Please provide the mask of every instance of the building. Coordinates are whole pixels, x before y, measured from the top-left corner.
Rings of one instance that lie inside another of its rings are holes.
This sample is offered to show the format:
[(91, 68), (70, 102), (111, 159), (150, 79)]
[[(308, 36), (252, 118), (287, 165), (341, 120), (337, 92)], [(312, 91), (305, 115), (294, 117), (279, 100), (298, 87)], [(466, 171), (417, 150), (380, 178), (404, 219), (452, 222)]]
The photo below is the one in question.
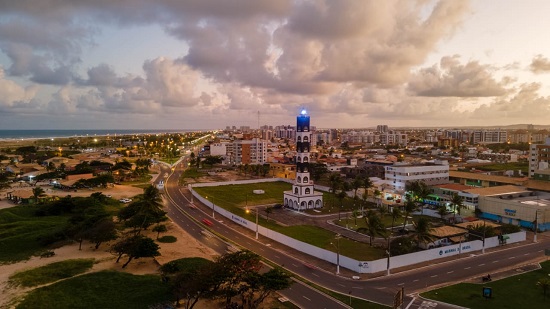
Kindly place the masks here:
[(429, 185), (442, 184), (449, 183), (449, 166), (447, 161), (437, 161), (433, 164), (417, 165), (394, 165), (385, 167), (385, 178), (392, 186), (394, 190), (405, 191), (405, 187), (408, 182), (417, 181), (422, 181)]
[(471, 133), (471, 144), (479, 144), (500, 143), (506, 143), (508, 140), (507, 135), (507, 131), (498, 129), (496, 130), (476, 130)]
[(376, 131), (381, 133), (385, 133), (389, 131), (389, 129), (388, 125), (377, 125)]
[(301, 114), (297, 116), (296, 137), (296, 177), (291, 191), (284, 191), (284, 206), (298, 210), (314, 209), (323, 207), (323, 193), (314, 190), (314, 185), (311, 179), (309, 170), (310, 152), (310, 143), (312, 134), (310, 131), (310, 119), (305, 110), (302, 110)]
[(550, 137), (546, 137), (544, 144), (530, 144), (529, 169), (529, 177), (533, 177), (537, 171), (540, 175), (539, 171), (544, 170), (548, 170), (550, 161)]
[(516, 189), (505, 193), (500, 192), (496, 194), (480, 194), (479, 199), (479, 208), (481, 212), (480, 217), (506, 224), (520, 225), (521, 227), (533, 229), (536, 225), (539, 231), (545, 231), (550, 229), (550, 194), (538, 191), (529, 191), (521, 187), (516, 187)]

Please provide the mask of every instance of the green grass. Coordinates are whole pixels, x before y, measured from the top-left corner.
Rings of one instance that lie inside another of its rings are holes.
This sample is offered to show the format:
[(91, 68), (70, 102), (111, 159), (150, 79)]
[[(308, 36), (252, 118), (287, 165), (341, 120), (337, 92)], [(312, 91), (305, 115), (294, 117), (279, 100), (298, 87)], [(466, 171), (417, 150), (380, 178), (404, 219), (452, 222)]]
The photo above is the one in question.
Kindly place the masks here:
[[(534, 271), (482, 284), (462, 283), (434, 290), (420, 294), (424, 297), (473, 309), (480, 308), (486, 309), (497, 308), (501, 309), (510, 308), (548, 308), (550, 303), (550, 295), (544, 298), (542, 289), (536, 285), (537, 281), (543, 278), (549, 278), (550, 270), (550, 262), (541, 263), (542, 268)], [(482, 298), (482, 287), (492, 287), (493, 298), (489, 299)]]
[(165, 236), (163, 236), (157, 239), (158, 242), (165, 243), (173, 243), (177, 241), (177, 238), (175, 236), (167, 235)]
[(191, 167), (186, 169), (185, 170), (181, 177), (182, 178), (192, 178), (194, 179), (207, 175), (205, 172), (200, 171), (196, 168)]
[[(291, 190), (292, 185), (284, 182), (269, 182), (265, 183), (241, 184), (210, 187), (195, 187), (194, 190), (201, 195), (207, 197), (211, 200), (214, 196), (214, 203), (236, 214), (241, 216), (245, 214), (245, 205), (249, 206), (282, 203), (283, 201), (283, 192), (287, 190)], [(252, 190), (264, 190), (265, 194), (254, 194)]]
[(512, 170), (516, 171), (520, 170), (525, 174), (529, 173), (528, 172), (529, 163), (527, 162), (512, 162), (508, 163), (495, 163), (483, 165), (478, 165), (474, 166), (476, 170), (489, 171), (501, 171)]
[(41, 267), (16, 273), (9, 278), (10, 282), (11, 283), (25, 287), (30, 287), (40, 285), (75, 276), (75, 275), (83, 273), (92, 268), (95, 259), (72, 259), (59, 262), (52, 263)]
[[(283, 195), (283, 191), (291, 189), (291, 184), (283, 182), (271, 182), (269, 183), (244, 184), (210, 187), (198, 187), (194, 188), (197, 192), (203, 196), (207, 196), (209, 200), (213, 200), (216, 205), (234, 213), (234, 214), (253, 221), (255, 220), (255, 212), (253, 211), (246, 213), (246, 205), (251, 206), (278, 203), (282, 203)], [(330, 243), (335, 243), (335, 233), (319, 227), (307, 225), (287, 226), (282, 226), (271, 220), (267, 221), (264, 212), (259, 217), (259, 223), (260, 225), (296, 239), (315, 246), (336, 252), (336, 247)], [(380, 249), (370, 247), (369, 245), (342, 238), (340, 241), (340, 251), (342, 255), (361, 260), (374, 260), (384, 257), (384, 251)], [(265, 190), (265, 194), (255, 194), (251, 192), (257, 189)], [(348, 199), (350, 203), (348, 206), (353, 207), (353, 199)]]
[(68, 217), (60, 216), (52, 216), (34, 217), (34, 212), (39, 208), (35, 206), (17, 206), (15, 207), (0, 210), (0, 264), (5, 263), (15, 262), (28, 259), (32, 256), (39, 254), (46, 249), (40, 242), (41, 238), (47, 237), (61, 231), (67, 222)]
[(162, 284), (159, 276), (153, 275), (132, 275), (127, 273), (107, 271), (91, 273), (61, 281), (48, 286), (31, 291), (16, 308), (20, 309), (53, 308), (69, 308), (73, 309), (84, 308), (147, 308), (151, 305), (171, 300), (167, 285)]

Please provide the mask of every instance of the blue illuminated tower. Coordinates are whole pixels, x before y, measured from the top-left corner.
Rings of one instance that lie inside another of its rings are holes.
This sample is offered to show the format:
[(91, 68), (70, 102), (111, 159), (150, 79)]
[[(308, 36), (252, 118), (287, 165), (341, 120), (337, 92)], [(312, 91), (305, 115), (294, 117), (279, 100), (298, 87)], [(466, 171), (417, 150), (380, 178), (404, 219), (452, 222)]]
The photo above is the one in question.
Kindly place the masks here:
[(291, 191), (284, 191), (284, 206), (299, 210), (303, 210), (316, 208), (320, 208), (323, 206), (322, 193), (314, 190), (314, 184), (310, 176), (310, 145), (312, 135), (310, 129), (310, 118), (305, 109), (297, 116), (296, 137), (296, 155), (295, 159), (296, 163), (296, 178)]

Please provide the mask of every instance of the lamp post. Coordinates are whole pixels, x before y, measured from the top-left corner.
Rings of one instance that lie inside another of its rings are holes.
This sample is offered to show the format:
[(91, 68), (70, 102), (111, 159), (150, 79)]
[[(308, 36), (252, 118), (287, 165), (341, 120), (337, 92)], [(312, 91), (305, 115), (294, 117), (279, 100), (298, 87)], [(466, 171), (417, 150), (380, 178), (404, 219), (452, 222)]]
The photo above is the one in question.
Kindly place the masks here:
[[(335, 248), (337, 249), (337, 255), (336, 270), (336, 274), (340, 274), (340, 268), (339, 259), (340, 255), (339, 240), (341, 237), (341, 235), (340, 234), (336, 234), (335, 238), (336, 240), (336, 244)], [(334, 245), (332, 242), (331, 244), (334, 246)]]
[(390, 230), (390, 235), (388, 235), (387, 246), (387, 253), (388, 257), (387, 258), (387, 270), (386, 275), (390, 275), (391, 274), (390, 269), (390, 265), (391, 249), (390, 251), (391, 240), (392, 230)]
[[(259, 212), (257, 207), (255, 208), (256, 214), (256, 234), (255, 238), (258, 239), (259, 233), (259, 224), (258, 226)], [(248, 215), (250, 212), (250, 211), (247, 206), (245, 211)]]
[(538, 221), (538, 210), (539, 209), (535, 210), (535, 214), (534, 227), (534, 235), (533, 242), (537, 243), (537, 237)]
[(212, 218), (215, 219), (215, 208), (214, 199), (212, 196)]
[[(212, 197), (211, 196), (212, 208), (212, 218), (215, 219), (215, 212), (214, 208), (215, 206), (214, 202), (214, 198)], [(206, 196), (206, 199), (208, 199), (208, 196)]]

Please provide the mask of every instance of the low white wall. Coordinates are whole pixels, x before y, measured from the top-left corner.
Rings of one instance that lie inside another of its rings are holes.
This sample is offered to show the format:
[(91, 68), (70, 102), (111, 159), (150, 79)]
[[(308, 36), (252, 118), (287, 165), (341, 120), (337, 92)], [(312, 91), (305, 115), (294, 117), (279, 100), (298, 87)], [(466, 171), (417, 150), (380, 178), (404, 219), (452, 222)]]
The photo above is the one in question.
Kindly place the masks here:
[[(390, 269), (406, 266), (437, 259), (471, 252), (481, 250), (483, 245), (481, 239), (469, 242), (431, 249), (399, 256), (392, 256), (390, 259)], [(258, 228), (258, 233), (263, 236), (283, 244), (294, 249), (331, 263), (336, 264), (337, 258), (337, 253), (317, 247), (303, 242), (266, 228), (260, 225)], [(371, 261), (360, 261), (344, 256), (340, 255), (340, 266), (359, 273), (373, 273), (386, 271), (387, 267), (387, 258)], [(208, 183), (194, 184), (189, 187), (190, 191), (195, 198), (206, 205), (212, 205), (212, 201), (204, 198), (194, 191), (191, 187), (205, 187), (235, 184), (265, 182), (285, 181), (285, 179), (279, 178), (272, 178), (270, 179), (246, 180), (218, 183)], [(215, 206), (215, 210), (217, 214), (225, 217), (255, 232), (256, 228), (255, 222), (249, 220), (236, 215), (222, 208)], [(508, 238), (507, 244), (526, 240), (526, 232), (522, 231), (514, 234), (507, 234)], [(485, 248), (500, 246), (497, 236), (485, 239)]]

